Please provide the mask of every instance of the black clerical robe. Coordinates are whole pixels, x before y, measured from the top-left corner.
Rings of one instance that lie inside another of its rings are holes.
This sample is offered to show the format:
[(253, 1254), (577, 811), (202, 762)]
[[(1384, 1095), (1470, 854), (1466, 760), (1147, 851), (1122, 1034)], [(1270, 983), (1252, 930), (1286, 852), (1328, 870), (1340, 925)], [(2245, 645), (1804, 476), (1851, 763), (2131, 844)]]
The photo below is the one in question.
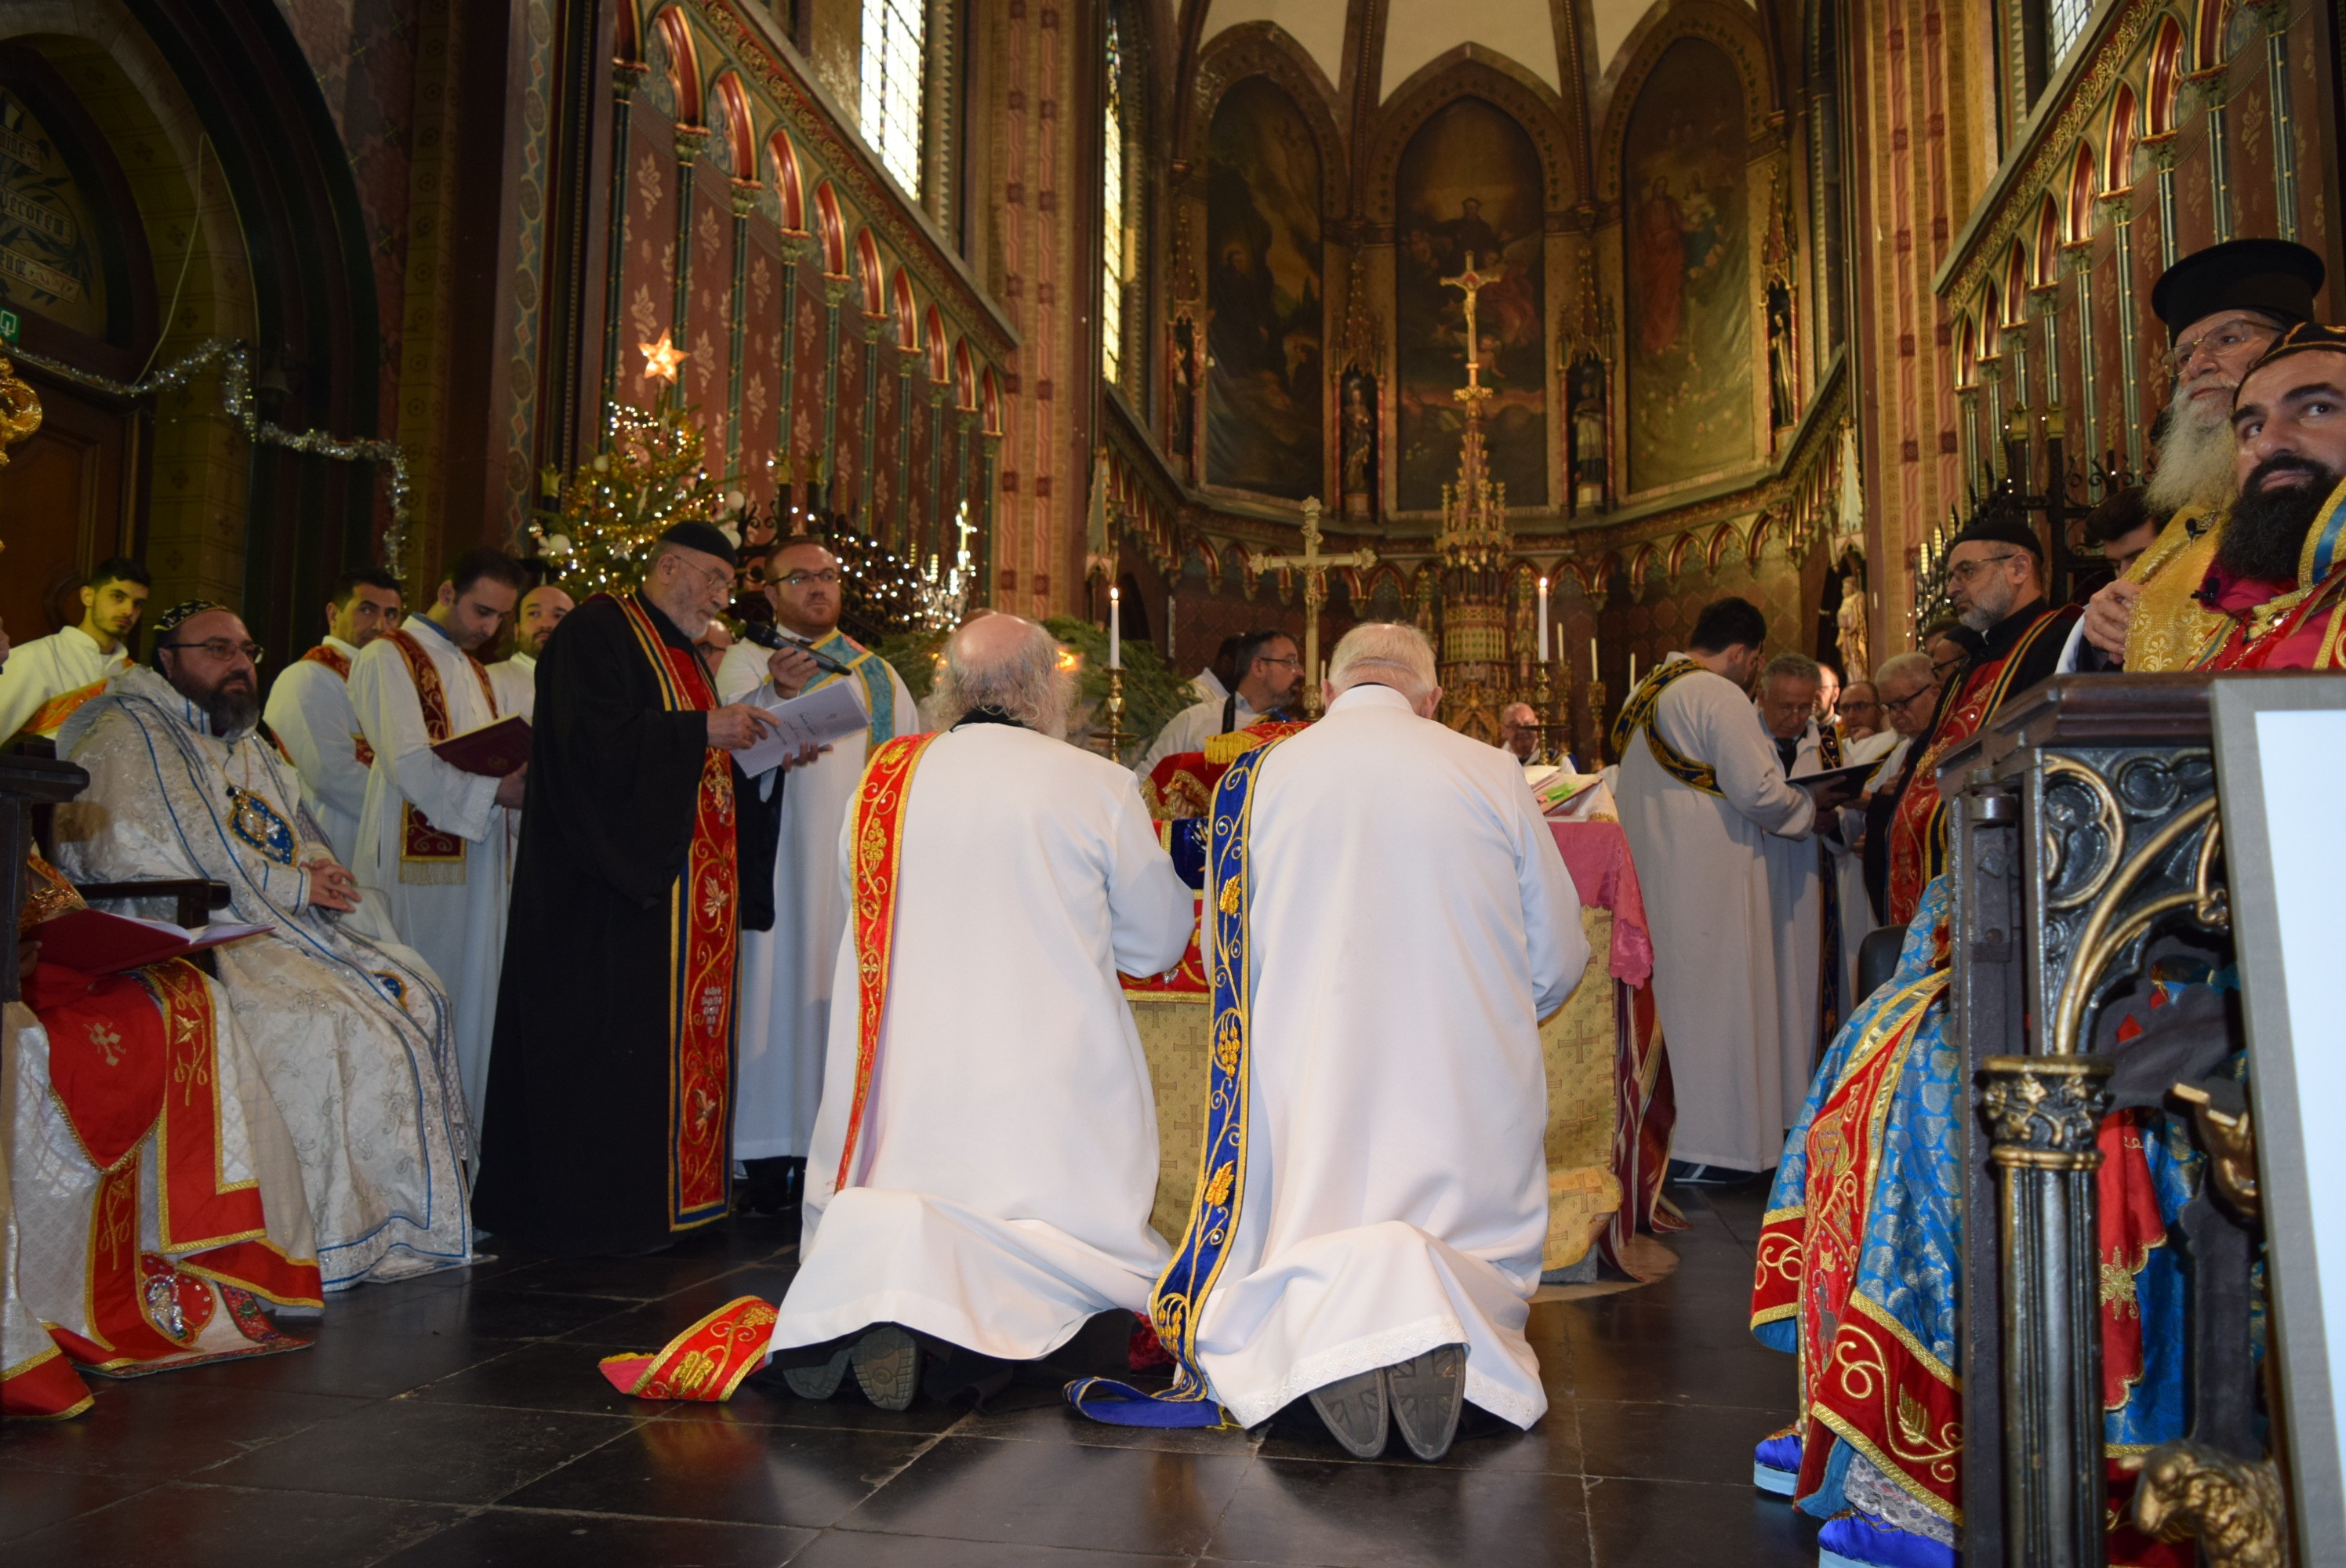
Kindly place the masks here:
[(533, 753), (507, 929), (474, 1211), (483, 1228), (557, 1254), (637, 1253), (725, 1215), (729, 1207), (736, 967), (740, 919), (769, 921), (777, 801), (761, 804), (724, 752), (707, 746), (707, 710), (718, 706), (713, 683), (687, 636), (641, 597), (597, 595), (563, 621), (536, 665)]

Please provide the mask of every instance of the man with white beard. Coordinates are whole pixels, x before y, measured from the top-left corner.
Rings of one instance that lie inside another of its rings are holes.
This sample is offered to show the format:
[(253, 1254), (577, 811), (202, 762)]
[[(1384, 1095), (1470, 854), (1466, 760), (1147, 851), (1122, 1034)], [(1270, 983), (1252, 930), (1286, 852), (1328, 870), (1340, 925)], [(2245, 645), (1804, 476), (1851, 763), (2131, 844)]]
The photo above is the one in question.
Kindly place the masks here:
[(1433, 648), (1414, 626), (1370, 622), (1352, 628), (1333, 650), (1320, 723), (1242, 756), (1218, 784), (1207, 904), (1216, 1016), (1202, 1178), (1185, 1237), (1151, 1304), (1158, 1333), (1180, 1367), (1175, 1388), (1158, 1399), (1096, 1380), (1068, 1390), (1084, 1412), (1116, 1425), (1256, 1424), (1306, 1398), (1345, 1451), (1364, 1460), (1382, 1452), (1393, 1426), (1421, 1461), (1446, 1453), (1466, 1401), (1527, 1430), (1547, 1409), (1538, 1360), (1523, 1334), (1546, 1232), (1545, 1082), (1537, 1022), (1566, 1002), (1588, 962), (1576, 890), (1515, 759), (1439, 725)]
[(2294, 323), (2310, 321), (2326, 267), (2317, 252), (2287, 240), (2255, 239), (2228, 241), (2184, 257), (2161, 276), (2151, 293), (2152, 309), (2171, 330), (2169, 367), (2175, 380), (2157, 466), (2143, 494), (2146, 507), (2170, 519), (2131, 568), (2094, 595), (2062, 655), (2061, 672), (2178, 669), (2221, 620), (2191, 599), (2213, 561), (2224, 515), (2237, 492), (2231, 418), (2233, 396), (2250, 366)]
[[(1129, 771), (1063, 741), (1073, 693), (1054, 638), (1035, 623), (997, 612), (966, 624), (950, 638), (932, 710), (944, 732), (898, 738), (875, 748), (834, 851), (855, 915), (837, 959), (827, 1070), (808, 1166), (800, 1263), (770, 1339), (788, 1386), (803, 1399), (828, 1399), (852, 1366), (862, 1392), (883, 1410), (904, 1410), (924, 1380), (935, 1398), (1060, 1351), (1098, 1314), (1143, 1308), (1168, 1249), (1148, 1224), (1159, 1165), (1150, 1076), (1118, 973), (1159, 973), (1179, 961), (1193, 925), (1193, 900), (1153, 832)], [(1109, 1321), (1118, 1349), (1129, 1339), (1130, 1318)]]

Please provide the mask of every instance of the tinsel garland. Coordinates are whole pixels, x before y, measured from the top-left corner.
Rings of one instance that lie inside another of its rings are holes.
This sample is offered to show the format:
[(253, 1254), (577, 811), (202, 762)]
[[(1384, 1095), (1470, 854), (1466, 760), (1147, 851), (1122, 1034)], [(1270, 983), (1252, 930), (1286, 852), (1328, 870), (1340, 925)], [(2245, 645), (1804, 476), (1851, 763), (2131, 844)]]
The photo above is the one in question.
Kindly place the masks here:
[(251, 441), (340, 462), (373, 462), (388, 467), (391, 522), (381, 541), (382, 560), (396, 569), (403, 555), (409, 521), (409, 473), (403, 449), (395, 442), (370, 439), (342, 440), (319, 430), (291, 432), (261, 416), (251, 391), (251, 346), (239, 340), (209, 338), (176, 362), (131, 383), (114, 381), (17, 346), (13, 357), (61, 380), (125, 400), (141, 399), (189, 385), (196, 374), (216, 360), (221, 361), (221, 409)]

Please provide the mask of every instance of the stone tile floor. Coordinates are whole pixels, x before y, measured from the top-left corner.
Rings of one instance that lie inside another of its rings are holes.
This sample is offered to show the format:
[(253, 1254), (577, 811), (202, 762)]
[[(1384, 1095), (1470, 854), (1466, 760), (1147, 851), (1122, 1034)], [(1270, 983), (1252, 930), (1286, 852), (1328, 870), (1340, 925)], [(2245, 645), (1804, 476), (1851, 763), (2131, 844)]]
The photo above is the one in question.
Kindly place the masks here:
[(466, 1271), (358, 1291), (332, 1304), (310, 1351), (96, 1386), (97, 1408), (72, 1423), (0, 1429), (0, 1558), (14, 1568), (168, 1561), (178, 1568), (332, 1568), (341, 1564), (676, 1564), (812, 1568), (1067, 1568), (1251, 1563), (1392, 1568), (1424, 1563), (1612, 1568), (1813, 1563), (1814, 1531), (1749, 1485), (1751, 1445), (1789, 1419), (1792, 1364), (1755, 1346), (1744, 1326), (1763, 1187), (1678, 1193), (1693, 1227), (1668, 1239), (1683, 1261), (1675, 1276), (1627, 1294), (1534, 1307), (1530, 1329), (1553, 1404), (1538, 1429), (1463, 1437), (1443, 1464), (1350, 1461), (1308, 1419), (1257, 1432), (1155, 1432), (1094, 1426), (1042, 1401), (986, 1414), (926, 1406), (888, 1416), (848, 1392), (822, 1406), (746, 1390), (727, 1405), (645, 1405), (612, 1392), (593, 1363), (616, 1349), (649, 1349), (730, 1297), (780, 1294), (791, 1274), (796, 1221), (742, 1220), (650, 1259), (534, 1260), (510, 1254)]

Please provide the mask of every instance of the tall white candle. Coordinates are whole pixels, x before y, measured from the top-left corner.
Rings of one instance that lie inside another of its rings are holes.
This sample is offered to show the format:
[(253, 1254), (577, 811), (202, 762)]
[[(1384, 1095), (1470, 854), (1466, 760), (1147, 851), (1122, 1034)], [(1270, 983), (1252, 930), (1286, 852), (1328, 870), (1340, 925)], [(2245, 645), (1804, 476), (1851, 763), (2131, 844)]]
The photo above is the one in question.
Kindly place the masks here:
[(1593, 636), (1590, 640), (1591, 664), (1591, 681), (1596, 681), (1601, 679), (1598, 658), (1598, 639)]
[(1549, 579), (1543, 575), (1538, 581), (1537, 624), (1538, 646), (1538, 661), (1544, 664), (1549, 660)]
[(1117, 670), (1121, 668), (1120, 638), (1120, 597), (1118, 588), (1112, 585), (1109, 592), (1109, 608), (1107, 647), (1109, 670)]
[(1634, 688), (1636, 685), (1636, 662), (1634, 650), (1627, 655), (1627, 683), (1629, 688)]

